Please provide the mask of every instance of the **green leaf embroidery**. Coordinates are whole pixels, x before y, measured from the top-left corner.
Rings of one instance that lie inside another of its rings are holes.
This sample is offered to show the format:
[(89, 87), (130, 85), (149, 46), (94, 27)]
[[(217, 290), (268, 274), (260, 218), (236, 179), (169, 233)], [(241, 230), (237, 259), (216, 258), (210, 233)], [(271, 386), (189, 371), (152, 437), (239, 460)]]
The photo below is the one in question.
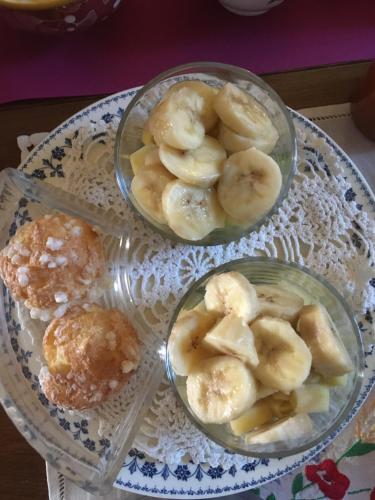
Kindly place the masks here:
[(375, 444), (373, 443), (364, 443), (360, 440), (359, 439), (352, 447), (347, 450), (343, 456), (344, 457), (352, 457), (364, 455), (371, 452), (375, 450)]
[(298, 473), (295, 477), (292, 484), (292, 491), (293, 497), (300, 491), (303, 489), (303, 475), (302, 473)]
[(276, 498), (274, 494), (271, 494), (267, 496), (266, 500), (276, 500)]

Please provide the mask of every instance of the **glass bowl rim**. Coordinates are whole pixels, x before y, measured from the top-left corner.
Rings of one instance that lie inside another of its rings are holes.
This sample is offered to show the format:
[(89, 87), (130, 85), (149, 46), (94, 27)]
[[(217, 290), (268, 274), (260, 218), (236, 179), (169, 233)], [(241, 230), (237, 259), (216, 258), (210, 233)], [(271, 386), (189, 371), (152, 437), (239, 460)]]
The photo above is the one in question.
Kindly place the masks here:
[[(307, 451), (322, 443), (332, 435), (342, 431), (347, 420), (351, 421), (350, 414), (360, 392), (364, 375), (365, 360), (363, 343), (359, 329), (352, 312), (342, 295), (322, 276), (295, 262), (288, 262), (278, 258), (256, 257), (251, 256), (229, 261), (210, 270), (192, 284), (184, 294), (176, 307), (168, 327), (168, 332), (166, 344), (165, 369), (169, 383), (181, 405), (185, 414), (193, 425), (201, 431), (208, 438), (231, 452), (254, 458), (284, 458)], [(213, 436), (199, 420), (188, 409), (179, 392), (173, 379), (173, 371), (169, 358), (168, 344), (172, 328), (188, 296), (210, 277), (223, 271), (230, 271), (232, 267), (246, 263), (272, 263), (285, 269), (292, 268), (313, 278), (330, 291), (342, 306), (350, 322), (356, 343), (356, 347), (359, 358), (358, 368), (350, 397), (341, 411), (341, 416), (331, 424), (329, 428), (312, 441), (283, 452), (264, 452), (248, 451), (236, 446), (230, 446), (225, 441)]]
[[(288, 108), (274, 89), (262, 79), (247, 69), (237, 66), (219, 62), (211, 61), (197, 61), (175, 66), (160, 73), (138, 89), (126, 107), (121, 119), (116, 133), (114, 153), (115, 174), (117, 185), (124, 199), (138, 217), (156, 232), (162, 236), (167, 238), (174, 243), (180, 243), (195, 246), (210, 246), (223, 245), (238, 241), (243, 237), (248, 235), (255, 231), (271, 217), (275, 214), (287, 196), (292, 182), (297, 170), (297, 142), (296, 133), (292, 118)], [(265, 91), (278, 106), (286, 122), (290, 136), (291, 154), (290, 168), (286, 180), (285, 185), (280, 192), (276, 201), (269, 211), (264, 214), (257, 222), (239, 233), (235, 238), (227, 241), (211, 241), (207, 242), (202, 240), (192, 241), (180, 237), (171, 230), (173, 234), (170, 234), (150, 221), (137, 209), (130, 198), (121, 167), (120, 152), (122, 135), (126, 121), (132, 110), (144, 95), (153, 87), (172, 76), (177, 72), (184, 72), (189, 73), (197, 72), (201, 69), (203, 74), (208, 65), (218, 70), (231, 72), (248, 81), (253, 83)]]

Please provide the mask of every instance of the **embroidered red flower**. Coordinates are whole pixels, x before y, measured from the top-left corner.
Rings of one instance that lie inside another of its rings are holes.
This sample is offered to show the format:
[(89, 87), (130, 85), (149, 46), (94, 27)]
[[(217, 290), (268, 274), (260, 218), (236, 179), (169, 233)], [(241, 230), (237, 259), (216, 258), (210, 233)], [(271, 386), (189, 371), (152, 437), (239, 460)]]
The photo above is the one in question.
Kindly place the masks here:
[(328, 498), (338, 500), (342, 499), (350, 485), (350, 481), (348, 477), (338, 471), (337, 467), (334, 461), (330, 459), (326, 459), (321, 463), (317, 465), (307, 465), (305, 468), (305, 473), (308, 480), (318, 485), (321, 492), (325, 494)]

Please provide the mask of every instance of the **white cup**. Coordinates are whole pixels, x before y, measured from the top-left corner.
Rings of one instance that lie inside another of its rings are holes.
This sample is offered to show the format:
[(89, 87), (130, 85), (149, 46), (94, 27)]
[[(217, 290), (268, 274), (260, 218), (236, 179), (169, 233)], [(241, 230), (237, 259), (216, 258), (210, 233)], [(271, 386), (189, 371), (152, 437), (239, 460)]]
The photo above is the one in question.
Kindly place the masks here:
[(276, 6), (282, 3), (285, 0), (219, 0), (222, 6), (233, 13), (244, 16), (254, 16), (262, 14), (266, 12)]

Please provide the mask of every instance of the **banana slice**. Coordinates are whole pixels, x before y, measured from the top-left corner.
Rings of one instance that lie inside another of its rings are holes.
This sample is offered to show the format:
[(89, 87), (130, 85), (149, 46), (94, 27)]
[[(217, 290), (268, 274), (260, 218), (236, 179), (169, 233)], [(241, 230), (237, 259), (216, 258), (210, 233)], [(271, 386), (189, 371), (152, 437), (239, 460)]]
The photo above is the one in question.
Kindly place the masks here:
[(144, 145), (155, 144), (153, 138), (152, 134), (146, 129), (144, 129), (142, 133), (142, 142)]
[(295, 413), (306, 413), (325, 412), (329, 411), (329, 405), (330, 399), (328, 387), (320, 384), (310, 384), (308, 385), (304, 385), (292, 392), (291, 400), (293, 404)]
[(329, 387), (333, 387), (344, 386), (348, 383), (348, 373), (344, 375), (331, 377), (323, 378), (322, 377), (321, 382), (325, 385)]
[[(150, 158), (154, 158), (154, 156), (150, 156), (158, 153), (158, 149), (154, 144), (150, 144), (142, 147), (131, 154), (129, 158), (132, 168), (134, 175), (138, 174), (146, 165), (146, 158), (147, 160), (147, 166), (151, 165)], [(160, 160), (157, 155), (157, 160), (153, 163), (160, 163)]]
[(159, 223), (164, 224), (167, 222), (162, 208), (162, 194), (165, 188), (174, 178), (162, 165), (156, 165), (151, 168), (143, 169), (136, 174), (132, 180), (131, 186), (131, 190), (135, 199), (145, 213)]
[(273, 394), (277, 392), (277, 390), (266, 386), (257, 381), (257, 401), (264, 399)]
[(206, 335), (203, 341), (204, 344), (212, 347), (225, 354), (236, 356), (246, 364), (253, 366), (257, 366), (259, 362), (257, 353), (255, 347), (253, 334), (251, 330), (244, 320), (232, 314), (230, 314), (221, 319)]
[(272, 413), (275, 417), (279, 418), (283, 418), (292, 414), (294, 409), (293, 404), (290, 397), (285, 394), (280, 392), (276, 392), (267, 398), (265, 400), (269, 406)]
[(278, 317), (292, 323), (296, 320), (304, 304), (303, 298), (277, 285), (257, 285), (255, 286), (260, 306), (259, 314), (263, 314)]
[(254, 222), (271, 209), (276, 201), (281, 189), (282, 181), (282, 177), (280, 169), (277, 163), (269, 156), (254, 148), (252, 148), (233, 154), (224, 162), (224, 169), (218, 183), (218, 194), (219, 200), (226, 213), (238, 221), (249, 224)]
[(199, 187), (206, 188), (214, 185), (220, 177), (224, 160), (226, 159), (226, 155), (225, 151), (217, 140), (206, 135), (201, 145), (197, 149), (183, 151), (169, 146), (165, 144), (161, 144), (159, 150), (160, 159), (163, 165), (173, 174), (185, 182)]
[(212, 347), (203, 345), (202, 340), (207, 332), (213, 325), (217, 318), (215, 314), (199, 311), (194, 309), (189, 311), (184, 311), (183, 315), (178, 318), (173, 327), (168, 342), (168, 351), (173, 369), (176, 374), (182, 376), (187, 376), (195, 364), (212, 356), (215, 351)]
[(264, 136), (248, 137), (238, 134), (230, 129), (222, 122), (220, 122), (218, 136), (218, 140), (229, 153), (233, 153), (245, 150), (251, 147), (254, 147), (267, 154), (271, 153), (277, 142), (279, 137), (276, 130), (273, 126), (270, 134)]
[(173, 231), (179, 236), (187, 240), (196, 241), (201, 239), (215, 229), (224, 226), (225, 222), (225, 216), (217, 200), (216, 192), (213, 188), (205, 189), (189, 185), (180, 180), (171, 181), (165, 188), (162, 197), (162, 205), (166, 220)]
[(202, 111), (200, 115), (201, 120), (205, 128), (206, 132), (210, 131), (214, 127), (218, 121), (218, 116), (214, 108), (213, 103), (215, 95), (218, 93), (218, 90), (208, 85), (201, 81), (197, 80), (189, 80), (174, 84), (168, 91), (167, 94), (174, 92), (182, 88), (186, 88), (191, 89), (196, 92), (202, 97), (204, 102)]
[(256, 403), (248, 410), (238, 418), (230, 422), (230, 427), (234, 435), (240, 436), (249, 432), (255, 429), (264, 425), (272, 420), (273, 416), (272, 412), (267, 402), (263, 400)]
[[(194, 307), (190, 309), (181, 309), (179, 313), (178, 318), (179, 319), (186, 315), (186, 314), (190, 314), (191, 311), (196, 311), (204, 313), (208, 313), (208, 312), (205, 305), (204, 300), (203, 300), (200, 302)], [(220, 318), (215, 314), (216, 319)], [(211, 313), (209, 314), (213, 314), (215, 313)]]
[(212, 276), (209, 280), (206, 285), (205, 297), (204, 298), (207, 310), (216, 312), (216, 313), (225, 315), (232, 314), (242, 319), (247, 323), (256, 317), (259, 310), (259, 305), (254, 286), (240, 273), (232, 271)]
[(305, 343), (297, 334), (289, 323), (281, 319), (265, 316), (254, 321), (251, 326), (255, 339), (255, 344), (259, 359), (259, 365), (253, 368), (254, 374), (261, 383), (269, 387), (288, 392), (301, 386), (310, 373), (311, 365), (311, 354)]
[(147, 128), (158, 145), (164, 143), (178, 149), (193, 149), (199, 147), (203, 140), (205, 133), (205, 129), (201, 119), (204, 107), (204, 99), (196, 92), (190, 88), (182, 88), (166, 96), (154, 109), (151, 113), (147, 124)]
[(353, 364), (345, 347), (341, 340), (329, 315), (325, 308), (320, 304), (315, 304), (302, 307), (297, 326), (297, 330), (310, 349), (312, 354), (312, 362), (314, 370), (325, 377), (339, 376), (348, 373), (353, 370)]
[(278, 135), (277, 131), (271, 121), (264, 107), (250, 95), (237, 87), (230, 83), (226, 83), (219, 91), (214, 100), (214, 109), (226, 126), (237, 134), (257, 139), (269, 136), (272, 143)]
[(244, 440), (248, 444), (267, 444), (282, 441), (286, 441), (299, 439), (312, 433), (314, 429), (312, 421), (307, 414), (299, 414), (291, 417), (287, 417), (261, 429), (246, 435)]
[(256, 383), (249, 369), (237, 358), (230, 356), (217, 356), (209, 359), (199, 365), (195, 365), (187, 378), (186, 386), (187, 390), (187, 395), (190, 407), (200, 420), (205, 423), (221, 424), (229, 422), (237, 418), (255, 402), (256, 394)]

